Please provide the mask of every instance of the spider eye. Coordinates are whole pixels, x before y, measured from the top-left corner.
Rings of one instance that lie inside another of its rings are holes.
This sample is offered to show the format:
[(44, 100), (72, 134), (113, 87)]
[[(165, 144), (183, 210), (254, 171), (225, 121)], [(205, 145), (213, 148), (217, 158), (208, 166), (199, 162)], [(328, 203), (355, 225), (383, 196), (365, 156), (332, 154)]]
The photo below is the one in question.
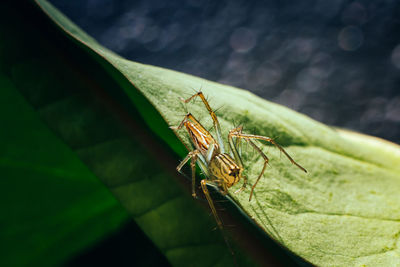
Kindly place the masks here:
[(237, 169), (233, 169), (235, 170), (231, 170), (229, 173), (229, 177), (230, 176), (236, 177), (238, 174), (238, 170)]

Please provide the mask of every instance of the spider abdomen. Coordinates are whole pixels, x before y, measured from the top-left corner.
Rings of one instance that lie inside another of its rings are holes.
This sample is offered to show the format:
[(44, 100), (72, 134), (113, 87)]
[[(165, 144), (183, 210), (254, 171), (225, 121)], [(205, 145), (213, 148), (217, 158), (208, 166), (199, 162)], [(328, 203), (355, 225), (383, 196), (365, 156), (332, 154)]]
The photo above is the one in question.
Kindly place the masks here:
[(187, 114), (187, 120), (184, 124), (188, 132), (195, 147), (200, 151), (203, 156), (207, 156), (206, 155), (211, 143), (214, 145), (214, 150), (215, 152), (219, 152), (219, 146), (215, 139), (212, 136), (191, 114)]

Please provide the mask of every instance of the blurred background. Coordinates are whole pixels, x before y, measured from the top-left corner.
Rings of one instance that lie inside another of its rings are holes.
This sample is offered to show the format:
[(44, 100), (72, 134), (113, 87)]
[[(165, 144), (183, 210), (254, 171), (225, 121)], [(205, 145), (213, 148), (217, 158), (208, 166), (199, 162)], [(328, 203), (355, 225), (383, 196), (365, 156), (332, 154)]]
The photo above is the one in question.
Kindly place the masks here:
[(278, 1), (251, 1), (243, 0), (221, 1), (199, 0), (180, 1), (148, 0), (84, 0), (80, 1), (50, 0), (54, 5), (103, 45), (130, 60), (163, 67), (191, 74), (222, 83), (246, 89), (266, 99), (279, 103), (306, 114), (315, 119), (330, 125), (347, 128), (400, 143), (400, 11), (400, 2), (393, 0), (359, 1), (336, 0)]

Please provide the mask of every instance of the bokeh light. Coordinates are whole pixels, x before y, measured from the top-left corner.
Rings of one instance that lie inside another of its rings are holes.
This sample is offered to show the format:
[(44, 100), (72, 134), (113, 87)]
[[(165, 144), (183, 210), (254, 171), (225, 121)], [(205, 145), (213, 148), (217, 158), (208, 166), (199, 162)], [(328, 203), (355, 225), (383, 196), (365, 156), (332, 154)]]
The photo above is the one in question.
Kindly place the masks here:
[(358, 49), (362, 44), (364, 40), (364, 37), (362, 32), (361, 29), (355, 26), (347, 26), (340, 31), (338, 37), (338, 43), (341, 48), (346, 51), (353, 51)]
[(246, 53), (252, 50), (256, 44), (257, 42), (257, 38), (256, 34), (253, 30), (246, 28), (240, 27), (242, 28), (235, 29), (233, 33), (231, 34), (230, 39), (230, 44), (233, 50), (240, 53)]

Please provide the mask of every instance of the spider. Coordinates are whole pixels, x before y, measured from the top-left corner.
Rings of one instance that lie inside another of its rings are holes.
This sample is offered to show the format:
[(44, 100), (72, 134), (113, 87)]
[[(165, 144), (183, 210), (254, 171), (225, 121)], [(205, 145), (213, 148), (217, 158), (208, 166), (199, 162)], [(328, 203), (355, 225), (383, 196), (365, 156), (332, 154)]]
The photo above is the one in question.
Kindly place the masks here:
[(247, 177), (242, 175), (243, 169), (243, 163), (238, 151), (237, 147), (241, 139), (249, 143), (264, 159), (264, 165), (256, 181), (253, 185), (250, 193), (249, 200), (250, 202), (255, 188), (264, 173), (269, 161), (268, 157), (261, 150), (252, 140), (253, 139), (266, 141), (274, 145), (295, 165), (303, 171), (307, 172), (305, 168), (296, 163), (286, 151), (277, 143), (271, 138), (258, 135), (246, 134), (242, 132), (242, 125), (231, 130), (228, 135), (229, 155), (225, 150), (221, 134), (221, 128), (217, 117), (215, 113), (211, 108), (208, 102), (201, 91), (186, 99), (181, 98), (182, 102), (187, 103), (196, 97), (200, 97), (208, 111), (213, 121), (213, 126), (216, 133), (216, 139), (200, 124), (192, 114), (188, 113), (177, 127), (170, 127), (176, 130), (180, 130), (185, 125), (195, 149), (190, 152), (177, 167), (177, 171), (180, 172), (183, 166), (190, 160), (192, 175), (192, 196), (196, 199), (195, 180), (196, 164), (197, 162), (206, 177), (200, 181), (202, 190), (206, 198), (217, 223), (218, 227), (222, 230), (222, 223), (217, 213), (212, 199), (210, 196), (207, 185), (215, 185), (224, 196), (228, 193), (228, 189), (239, 182), (242, 177), (244, 181), (242, 185), (235, 193), (239, 193), (245, 189), (248, 181)]

